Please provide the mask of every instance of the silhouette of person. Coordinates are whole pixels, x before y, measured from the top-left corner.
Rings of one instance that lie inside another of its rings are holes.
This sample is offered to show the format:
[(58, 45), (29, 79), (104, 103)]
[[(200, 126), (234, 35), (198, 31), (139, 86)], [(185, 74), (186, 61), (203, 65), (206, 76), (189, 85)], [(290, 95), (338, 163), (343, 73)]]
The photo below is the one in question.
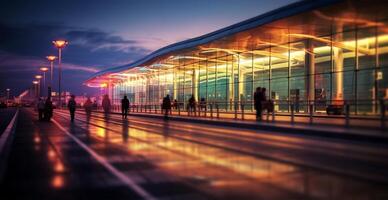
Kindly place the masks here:
[(85, 114), (86, 112), (87, 121), (89, 122), (90, 119), (93, 106), (93, 104), (90, 98), (91, 97), (88, 97), (84, 104)]
[(68, 104), (67, 106), (70, 112), (71, 120), (71, 122), (74, 122), (75, 115), (76, 105), (75, 96), (73, 95), (71, 95), (71, 97), (69, 101), (68, 100)]
[(192, 95), (190, 99), (189, 100), (189, 114), (190, 116), (193, 112), (195, 113), (196, 111), (196, 107), (195, 109), (196, 105), (196, 101), (193, 95)]
[(261, 87), (257, 87), (255, 92), (254, 95), (254, 107), (256, 111), (256, 120), (261, 120), (262, 118), (262, 104), (263, 96)]
[(170, 97), (169, 95), (165, 95), (167, 96), (163, 98), (162, 106), (162, 110), (164, 110), (164, 118), (167, 119), (168, 119), (168, 113), (170, 113), (171, 109), (171, 102)]
[(201, 111), (206, 109), (206, 101), (204, 97), (203, 96), (200, 100), (200, 109)]
[(123, 118), (127, 119), (128, 111), (130, 104), (129, 100), (128, 100), (127, 96), (124, 96), (124, 97), (121, 101), (122, 119)]
[(42, 121), (44, 116), (45, 104), (45, 103), (42, 98), (39, 98), (38, 105), (37, 103), (38, 114), (39, 120)]
[(111, 105), (111, 103), (108, 95), (105, 94), (102, 101), (102, 105), (104, 112), (105, 117), (107, 118), (109, 113), (110, 113)]
[(44, 120), (46, 121), (50, 121), (52, 116), (53, 116), (53, 107), (52, 102), (50, 98), (51, 97), (48, 97), (45, 102), (44, 105)]

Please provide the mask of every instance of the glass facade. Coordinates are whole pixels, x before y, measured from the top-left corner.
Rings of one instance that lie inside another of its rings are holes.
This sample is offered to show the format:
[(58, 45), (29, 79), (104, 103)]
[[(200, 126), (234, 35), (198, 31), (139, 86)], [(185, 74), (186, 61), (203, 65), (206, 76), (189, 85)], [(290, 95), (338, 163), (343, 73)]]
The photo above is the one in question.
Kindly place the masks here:
[(180, 105), (185, 106), (192, 95), (198, 101), (203, 97), (208, 104), (216, 105), (223, 111), (231, 111), (243, 109), (247, 111), (253, 111), (253, 94), (256, 87), (265, 87), (267, 98), (275, 101), (275, 112), (290, 112), (290, 105), (293, 104), (296, 112), (304, 113), (309, 111), (307, 105), (314, 104), (314, 112), (325, 112), (330, 105), (340, 105), (349, 104), (352, 114), (377, 114), (379, 110), (379, 100), (388, 100), (388, 31), (387, 22), (388, 13), (376, 11), (376, 5), (370, 5), (362, 1), (356, 7), (364, 6), (358, 10), (353, 10), (345, 3), (340, 3), (303, 13), (267, 24), (214, 41), (210, 43), (164, 55), (150, 62), (123, 71), (110, 74), (108, 79), (104, 79), (104, 83), (108, 88), (110, 97), (114, 99), (114, 103), (119, 104), (119, 100), (126, 94), (133, 105), (160, 105), (163, 97), (169, 94), (172, 100), (176, 99)]

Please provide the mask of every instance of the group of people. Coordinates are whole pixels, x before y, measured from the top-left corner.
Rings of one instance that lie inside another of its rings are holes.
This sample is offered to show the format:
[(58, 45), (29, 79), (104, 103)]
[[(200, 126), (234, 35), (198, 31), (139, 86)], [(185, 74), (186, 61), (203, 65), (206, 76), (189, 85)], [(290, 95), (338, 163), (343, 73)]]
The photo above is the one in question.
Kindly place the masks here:
[[(270, 109), (271, 105), (267, 105), (268, 103), (266, 97), (266, 88), (257, 87), (254, 96), (254, 107), (256, 111), (256, 119), (261, 121), (262, 117), (262, 111), (265, 109)], [(42, 98), (38, 101), (39, 120), (50, 121), (53, 111), (53, 106), (50, 98), (47, 98), (45, 102)], [(168, 114), (171, 114), (171, 108), (177, 109), (178, 105), (178, 101), (174, 99), (173, 104), (169, 95), (167, 95), (163, 98), (162, 105), (162, 111), (164, 111), (164, 117), (168, 119)], [(71, 122), (74, 122), (77, 104), (75, 100), (75, 96), (72, 94), (67, 106), (70, 113)], [(128, 113), (130, 106), (130, 102), (127, 96), (124, 96), (121, 102), (121, 113), (123, 119), (127, 119)], [(187, 109), (189, 115), (196, 112), (197, 103), (193, 94), (188, 100)], [(102, 105), (106, 118), (110, 112), (111, 108), (111, 103), (108, 95), (104, 95), (102, 102)], [(91, 113), (94, 105), (89, 97), (83, 104), (87, 118), (90, 119)], [(203, 97), (200, 99), (199, 108), (200, 110), (205, 109), (206, 111), (206, 101)]]
[(38, 116), (40, 121), (50, 121), (53, 114), (53, 107), (52, 102), (50, 97), (49, 97), (45, 99), (47, 100), (42, 99), (44, 98), (39, 98), (39, 100), (37, 106), (38, 112)]

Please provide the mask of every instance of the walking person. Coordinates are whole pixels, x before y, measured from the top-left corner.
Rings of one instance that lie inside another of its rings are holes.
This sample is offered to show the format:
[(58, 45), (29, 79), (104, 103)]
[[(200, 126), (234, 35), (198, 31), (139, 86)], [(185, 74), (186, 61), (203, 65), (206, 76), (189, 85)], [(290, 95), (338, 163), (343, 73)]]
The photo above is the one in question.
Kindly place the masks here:
[(127, 119), (128, 111), (130, 104), (129, 100), (128, 100), (127, 96), (124, 96), (124, 97), (121, 101), (122, 119), (123, 118)]
[(53, 115), (53, 105), (51, 100), (50, 97), (48, 97), (45, 102), (44, 105), (44, 120), (46, 121), (50, 121)]
[(206, 110), (206, 101), (204, 97), (203, 96), (200, 100), (200, 111), (205, 110)]
[(84, 107), (87, 119), (88, 123), (90, 119), (93, 106), (93, 104), (90, 98), (91, 97), (88, 97), (83, 106)]
[(191, 115), (196, 112), (196, 107), (195, 109), (196, 103), (194, 96), (193, 94), (189, 100), (189, 106), (188, 104), (189, 110), (189, 115)]
[(257, 87), (255, 92), (254, 95), (254, 107), (256, 111), (256, 119), (257, 121), (261, 121), (262, 119), (262, 100), (263, 98), (262, 91), (261, 87)]
[(173, 101), (172, 108), (175, 110), (177, 110), (178, 106), (178, 101), (176, 99)]
[(69, 101), (68, 100), (68, 104), (67, 106), (69, 110), (71, 118), (71, 122), (74, 122), (75, 115), (76, 105), (75, 96), (73, 95), (71, 95), (71, 97)]
[(108, 96), (108, 95), (105, 94), (102, 101), (102, 106), (104, 111), (105, 117), (106, 118), (107, 118), (110, 112), (111, 106), (110, 100)]
[(168, 119), (168, 115), (171, 111), (171, 102), (170, 97), (169, 95), (165, 95), (167, 96), (163, 98), (162, 106), (162, 110), (164, 110), (164, 119)]
[(44, 116), (45, 103), (42, 98), (39, 98), (38, 105), (37, 103), (38, 115), (39, 121), (42, 121)]

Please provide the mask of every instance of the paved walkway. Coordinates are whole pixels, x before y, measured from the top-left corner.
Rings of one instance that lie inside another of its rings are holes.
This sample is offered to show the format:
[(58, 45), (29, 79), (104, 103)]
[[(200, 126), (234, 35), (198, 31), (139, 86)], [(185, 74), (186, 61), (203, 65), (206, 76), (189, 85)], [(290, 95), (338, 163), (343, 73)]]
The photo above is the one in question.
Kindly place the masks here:
[[(309, 118), (303, 118), (305, 122), (296, 122), (294, 123), (279, 121), (277, 116), (273, 122), (271, 115), (268, 119), (265, 115), (262, 121), (260, 122), (250, 119), (245, 120), (235, 119), (229, 117), (223, 118), (219, 118), (215, 115), (212, 117), (207, 114), (206, 116), (201, 115), (201, 117), (189, 115), (186, 113), (174, 113), (168, 117), (172, 120), (187, 121), (197, 123), (236, 127), (256, 129), (261, 130), (280, 131), (285, 133), (289, 133), (310, 136), (319, 136), (331, 138), (345, 139), (349, 140), (367, 142), (367, 141), (384, 144), (388, 144), (388, 131), (381, 129), (379, 125), (380, 121), (376, 119), (353, 119), (353, 123), (358, 123), (358, 125), (353, 125), (345, 126), (337, 122), (345, 119), (327, 118), (322, 118), (314, 119), (313, 123), (306, 122)], [(163, 116), (160, 112), (156, 112), (131, 112), (130, 115), (158, 118), (163, 118)], [(117, 112), (112, 112), (115, 114), (121, 114)], [(319, 120), (324, 121), (322, 125)]]
[(29, 109), (21, 109), (9, 160), (8, 170), (4, 182), (0, 184), (0, 199), (166, 199), (261, 199), (266, 200), (341, 199), (387, 199), (388, 195), (387, 186), (388, 182), (386, 169), (388, 165), (386, 158), (388, 154), (387, 146), (378, 146), (367, 143), (356, 143), (338, 140), (291, 135), (285, 133), (201, 124), (184, 121), (167, 121), (157, 118), (130, 116), (128, 120), (124, 120), (118, 115), (105, 116), (101, 113), (95, 113), (88, 119), (82, 111), (77, 113), (75, 123), (70, 123), (68, 111), (55, 111), (52, 122), (37, 122), (36, 113)]
[(40, 122), (26, 110), (22, 109), (19, 116), (16, 132), (9, 157), (8, 165), (4, 180), (0, 186), (0, 194), (2, 200), (11, 199), (37, 199), (41, 200), (50, 199), (125, 199), (136, 199), (140, 197), (137, 194), (118, 181), (102, 166), (97, 162), (84, 150), (66, 135), (58, 127), (51, 123)]

